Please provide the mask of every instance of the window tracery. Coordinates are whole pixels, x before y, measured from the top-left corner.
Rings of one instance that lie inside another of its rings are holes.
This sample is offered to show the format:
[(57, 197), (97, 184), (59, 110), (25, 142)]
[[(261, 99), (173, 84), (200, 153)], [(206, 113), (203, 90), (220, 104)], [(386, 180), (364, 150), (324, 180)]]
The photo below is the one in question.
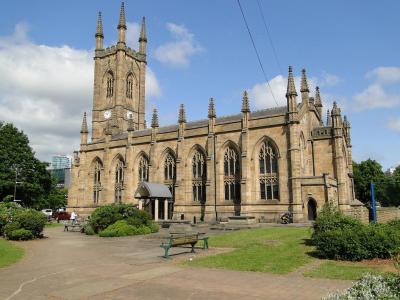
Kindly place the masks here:
[(192, 187), (193, 201), (196, 201), (205, 202), (206, 198), (206, 166), (205, 159), (203, 154), (196, 150), (196, 151), (193, 156), (192, 161)]
[(123, 161), (119, 160), (116, 166), (115, 175), (115, 203), (121, 203), (122, 197), (122, 192), (124, 188), (124, 165)]
[(224, 182), (225, 200), (240, 200), (240, 168), (238, 155), (233, 148), (230, 147), (226, 149), (224, 156)]
[(262, 145), (259, 154), (259, 174), (260, 194), (260, 198), (266, 200), (279, 200), (279, 189), (278, 170), (278, 166), (277, 155), (274, 147), (266, 140)]

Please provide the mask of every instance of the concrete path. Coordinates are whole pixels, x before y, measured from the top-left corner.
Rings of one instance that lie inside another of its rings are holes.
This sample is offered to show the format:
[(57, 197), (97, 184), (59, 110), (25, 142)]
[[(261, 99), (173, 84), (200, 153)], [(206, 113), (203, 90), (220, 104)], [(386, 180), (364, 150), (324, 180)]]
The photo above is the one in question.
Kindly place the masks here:
[[(152, 299), (283, 299), (319, 299), (332, 291), (341, 290), (350, 286), (352, 282), (346, 281), (304, 278), (297, 272), (283, 276), (262, 273), (242, 272), (182, 267), (176, 261), (188, 259), (194, 255), (189, 253), (178, 255), (167, 261), (161, 257), (163, 251), (159, 246), (160, 240), (147, 237), (101, 238), (94, 236), (86, 236), (79, 233), (63, 232), (61, 227), (46, 229), (45, 233), (49, 238), (21, 243), (27, 250), (26, 256), (18, 263), (7, 268), (0, 269), (0, 299)], [(187, 250), (173, 249), (172, 254)], [(200, 249), (196, 255), (202, 255)]]

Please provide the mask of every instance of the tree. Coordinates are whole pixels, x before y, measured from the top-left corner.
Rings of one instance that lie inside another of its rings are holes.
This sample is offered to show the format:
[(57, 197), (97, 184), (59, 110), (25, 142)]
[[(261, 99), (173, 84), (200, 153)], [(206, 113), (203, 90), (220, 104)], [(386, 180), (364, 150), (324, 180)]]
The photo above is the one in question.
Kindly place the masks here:
[(53, 175), (52, 180), (52, 187), (49, 193), (40, 198), (34, 205), (35, 209), (40, 209), (49, 208), (53, 210), (57, 210), (57, 209), (65, 207), (67, 203), (67, 198), (68, 190), (64, 188), (57, 188), (57, 179)]
[[(35, 158), (35, 154), (29, 144), (29, 139), (23, 132), (18, 130), (13, 124), (8, 124), (0, 123), (0, 201), (6, 198), (9, 200), (14, 193), (15, 179), (16, 172), (18, 172), (17, 181), (21, 183), (17, 185), (16, 199), (22, 200), (22, 205), (27, 206), (33, 206), (41, 198), (49, 194), (52, 188), (52, 182), (50, 173), (46, 169), (47, 163), (42, 162)], [(14, 168), (17, 167), (18, 171)]]
[(392, 175), (388, 177), (387, 188), (387, 193), (388, 199), (382, 204), (385, 206), (400, 206), (400, 166), (398, 166)]
[(374, 160), (369, 159), (360, 163), (353, 162), (354, 187), (355, 187), (356, 198), (367, 205), (370, 204), (371, 198), (370, 183), (374, 181), (375, 187), (375, 192), (376, 200), (383, 203), (387, 202), (387, 189), (386, 189), (388, 180), (384, 173), (380, 164)]

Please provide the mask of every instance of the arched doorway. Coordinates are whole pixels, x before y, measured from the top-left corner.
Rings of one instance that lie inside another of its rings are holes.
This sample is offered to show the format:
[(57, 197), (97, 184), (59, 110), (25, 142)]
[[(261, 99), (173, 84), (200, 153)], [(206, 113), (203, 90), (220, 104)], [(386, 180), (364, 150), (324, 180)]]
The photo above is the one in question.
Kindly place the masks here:
[(311, 198), (310, 198), (307, 205), (308, 215), (308, 220), (310, 221), (314, 221), (316, 219), (317, 215), (317, 204), (315, 200)]

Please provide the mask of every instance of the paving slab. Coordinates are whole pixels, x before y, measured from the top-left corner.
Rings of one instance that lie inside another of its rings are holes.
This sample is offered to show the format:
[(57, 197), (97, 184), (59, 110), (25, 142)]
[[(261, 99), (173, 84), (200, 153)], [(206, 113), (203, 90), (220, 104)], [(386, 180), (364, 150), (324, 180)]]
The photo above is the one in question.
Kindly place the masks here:
[(102, 238), (95, 236), (88, 236), (75, 232), (63, 232), (61, 227), (45, 229), (46, 239), (18, 243), (26, 249), (26, 255), (21, 261), (9, 267), (0, 269), (0, 299), (12, 300), (23, 299), (149, 299), (254, 299), (319, 299), (330, 292), (347, 288), (352, 284), (348, 281), (304, 278), (298, 271), (285, 276), (263, 273), (184, 267), (177, 262), (198, 255), (204, 255), (206, 250), (197, 250), (198, 254), (189, 253), (191, 249), (171, 248), (172, 259), (162, 258), (163, 250), (159, 247), (161, 239), (142, 236), (115, 238)]

